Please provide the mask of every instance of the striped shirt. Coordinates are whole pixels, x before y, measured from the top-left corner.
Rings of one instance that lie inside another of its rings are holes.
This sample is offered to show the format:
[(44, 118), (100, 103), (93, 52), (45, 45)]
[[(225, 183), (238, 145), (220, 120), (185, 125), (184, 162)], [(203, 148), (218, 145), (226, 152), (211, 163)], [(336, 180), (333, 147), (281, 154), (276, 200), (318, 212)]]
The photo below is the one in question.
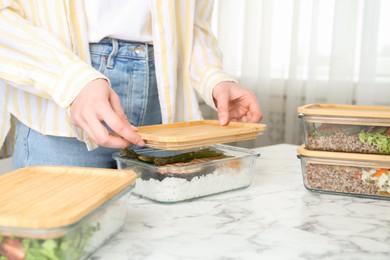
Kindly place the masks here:
[[(74, 137), (86, 143), (89, 150), (96, 148), (83, 130), (72, 125), (69, 116), (69, 106), (83, 87), (92, 80), (106, 77), (90, 66), (88, 35), (83, 0), (0, 0), (0, 132), (1, 158), (12, 154), (12, 141), (14, 136), (13, 125), (16, 118), (29, 127), (45, 135)], [(220, 82), (234, 79), (222, 72), (222, 66), (216, 40), (211, 31), (210, 23), (213, 5), (213, 1), (205, 0), (150, 0), (156, 73), (163, 123), (197, 120), (202, 118), (198, 103), (198, 95), (210, 106), (215, 108), (212, 96), (212, 88)]]

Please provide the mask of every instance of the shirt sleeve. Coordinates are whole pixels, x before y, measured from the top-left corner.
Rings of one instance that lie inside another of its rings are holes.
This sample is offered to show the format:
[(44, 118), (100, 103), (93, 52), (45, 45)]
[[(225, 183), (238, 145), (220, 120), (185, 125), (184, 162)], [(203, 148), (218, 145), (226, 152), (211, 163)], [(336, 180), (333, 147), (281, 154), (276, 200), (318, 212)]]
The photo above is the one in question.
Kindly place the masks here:
[(83, 60), (70, 50), (55, 34), (34, 25), (20, 15), (21, 11), (15, 1), (9, 0), (0, 0), (0, 78), (4, 79), (11, 85), (22, 89), (26, 91), (45, 98), (52, 99), (61, 107), (68, 107), (77, 95), (86, 84), (91, 81), (98, 78), (107, 78), (92, 67), (89, 63)]
[(196, 2), (194, 22), (194, 37), (190, 71), (192, 83), (195, 88), (207, 104), (215, 109), (215, 105), (212, 96), (212, 92), (215, 85), (222, 81), (236, 81), (234, 78), (224, 73), (222, 67), (221, 54), (217, 44), (217, 41), (211, 29), (211, 18), (213, 10), (214, 1), (206, 0), (199, 0)]

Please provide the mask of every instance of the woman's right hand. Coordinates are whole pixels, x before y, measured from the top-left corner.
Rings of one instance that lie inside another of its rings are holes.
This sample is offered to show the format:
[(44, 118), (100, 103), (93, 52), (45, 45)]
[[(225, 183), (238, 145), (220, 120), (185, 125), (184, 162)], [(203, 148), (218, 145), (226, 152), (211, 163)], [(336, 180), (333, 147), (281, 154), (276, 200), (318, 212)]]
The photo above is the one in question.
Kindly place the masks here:
[[(135, 144), (139, 146), (143, 146), (144, 142), (141, 137), (137, 134), (137, 128), (129, 123), (121, 105), (119, 97), (114, 91), (105, 79), (97, 79), (87, 84), (80, 92), (73, 102), (70, 107), (70, 115), (73, 124), (83, 129), (96, 145), (112, 148), (124, 148), (130, 145)], [(103, 121), (111, 128), (113, 132), (111, 132), (103, 125)]]

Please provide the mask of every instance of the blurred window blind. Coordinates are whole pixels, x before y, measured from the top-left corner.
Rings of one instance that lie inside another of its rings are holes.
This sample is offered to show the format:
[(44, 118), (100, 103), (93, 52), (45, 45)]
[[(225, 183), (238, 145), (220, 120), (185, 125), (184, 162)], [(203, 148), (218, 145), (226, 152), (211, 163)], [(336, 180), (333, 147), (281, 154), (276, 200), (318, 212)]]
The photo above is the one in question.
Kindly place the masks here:
[(224, 69), (239, 80), (242, 85), (255, 91), (260, 101), (264, 115), (264, 122), (269, 126), (266, 134), (253, 146), (281, 143), (299, 144), (303, 142), (300, 123), (297, 117), (296, 108), (304, 104), (313, 103), (324, 103), (370, 105), (390, 105), (390, 1), (386, 0), (249, 0), (242, 1), (229, 0), (216, 0), (212, 27), (216, 34), (223, 56)]

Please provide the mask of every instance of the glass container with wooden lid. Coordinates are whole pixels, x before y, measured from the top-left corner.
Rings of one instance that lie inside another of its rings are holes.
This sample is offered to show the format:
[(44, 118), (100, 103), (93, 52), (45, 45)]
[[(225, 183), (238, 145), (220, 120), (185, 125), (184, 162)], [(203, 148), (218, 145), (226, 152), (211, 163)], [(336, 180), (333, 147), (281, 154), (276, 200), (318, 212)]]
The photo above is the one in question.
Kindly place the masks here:
[(255, 171), (257, 158), (261, 155), (258, 151), (226, 145), (219, 145), (197, 148), (193, 148), (186, 150), (162, 150), (151, 148), (137, 150), (135, 155), (130, 158), (128, 154), (114, 153), (113, 156), (117, 163), (118, 169), (134, 171), (139, 177), (135, 188), (132, 194), (160, 203), (170, 203), (181, 202), (224, 192), (245, 188), (251, 184)]
[(375, 154), (390, 155), (390, 107), (382, 106), (367, 106), (345, 105), (319, 104), (309, 104), (298, 108), (298, 114), (302, 121), (306, 149), (314, 150), (340, 152)]
[(136, 174), (131, 171), (74, 167), (46, 166), (34, 166), (16, 170), (0, 176), (0, 259), (37, 259), (41, 260), (50, 259), (85, 259), (113, 235), (120, 230), (125, 221), (127, 208), (125, 204), (135, 184)]
[(175, 203), (247, 187), (251, 184), (254, 173), (256, 160), (260, 154), (248, 149), (231, 146), (222, 144), (255, 139), (267, 129), (265, 124), (237, 122), (230, 121), (227, 125), (221, 126), (219, 120), (197, 120), (193, 121), (152, 125), (138, 127), (138, 133), (145, 142), (145, 147), (139, 149), (132, 147), (113, 154), (113, 158), (116, 160), (118, 169), (128, 169), (134, 171), (139, 177), (133, 193), (143, 198), (162, 203)]
[(319, 151), (307, 150), (303, 144), (297, 151), (298, 157), (301, 161), (301, 165), (304, 185), (308, 190), (313, 191), (333, 194), (357, 196), (362, 197), (386, 199), (390, 199), (390, 161), (388, 155), (383, 155), (369, 154)]

